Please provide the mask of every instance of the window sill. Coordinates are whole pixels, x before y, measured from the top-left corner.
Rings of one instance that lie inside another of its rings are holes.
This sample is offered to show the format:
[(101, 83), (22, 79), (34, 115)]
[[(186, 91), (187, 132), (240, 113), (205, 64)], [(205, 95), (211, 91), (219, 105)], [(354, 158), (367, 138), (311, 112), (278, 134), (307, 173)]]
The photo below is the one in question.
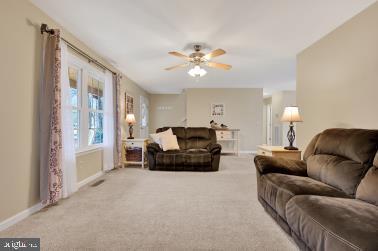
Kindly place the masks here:
[(77, 150), (76, 151), (75, 153), (77, 157), (78, 156), (85, 155), (90, 153), (99, 151), (103, 149), (103, 146), (101, 145), (94, 145), (96, 146), (91, 146)]

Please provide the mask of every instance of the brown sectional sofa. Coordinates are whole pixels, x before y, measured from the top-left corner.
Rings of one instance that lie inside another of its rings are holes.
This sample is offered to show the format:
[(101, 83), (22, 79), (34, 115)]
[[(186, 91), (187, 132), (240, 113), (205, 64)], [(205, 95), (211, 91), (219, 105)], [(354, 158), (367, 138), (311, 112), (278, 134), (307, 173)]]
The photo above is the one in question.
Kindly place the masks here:
[(204, 127), (164, 127), (156, 130), (157, 133), (165, 131), (171, 128), (174, 134), (177, 138), (180, 150), (163, 151), (157, 143), (152, 143), (147, 146), (149, 170), (181, 171), (218, 171), (221, 151), (221, 146), (217, 143), (215, 131), (213, 129)]
[(328, 250), (332, 251), (345, 250), (378, 250), (378, 130), (348, 129), (328, 129), (317, 135), (312, 139), (305, 152), (303, 161), (285, 159), (262, 156), (256, 156), (254, 160), (257, 172), (258, 199), (265, 209), (278, 223), (285, 231), (291, 235), (301, 250)]

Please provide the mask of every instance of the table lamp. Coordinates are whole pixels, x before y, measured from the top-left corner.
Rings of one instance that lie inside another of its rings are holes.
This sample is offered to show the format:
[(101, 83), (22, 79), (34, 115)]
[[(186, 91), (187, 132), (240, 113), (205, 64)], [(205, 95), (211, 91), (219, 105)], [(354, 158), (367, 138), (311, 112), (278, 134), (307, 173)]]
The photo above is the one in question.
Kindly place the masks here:
[(126, 119), (127, 124), (128, 122), (129, 128), (129, 137), (126, 139), (134, 139), (133, 134), (133, 126), (136, 122), (134, 114), (127, 114)]
[(294, 148), (293, 143), (295, 139), (295, 135), (294, 126), (293, 122), (301, 122), (303, 121), (300, 116), (299, 114), (299, 110), (297, 106), (288, 106), (290, 107), (285, 107), (284, 112), (281, 119), (282, 122), (289, 122), (289, 130), (287, 134), (287, 137), (290, 144), (289, 146), (284, 147), (284, 149), (289, 150), (297, 150), (299, 149), (295, 147)]

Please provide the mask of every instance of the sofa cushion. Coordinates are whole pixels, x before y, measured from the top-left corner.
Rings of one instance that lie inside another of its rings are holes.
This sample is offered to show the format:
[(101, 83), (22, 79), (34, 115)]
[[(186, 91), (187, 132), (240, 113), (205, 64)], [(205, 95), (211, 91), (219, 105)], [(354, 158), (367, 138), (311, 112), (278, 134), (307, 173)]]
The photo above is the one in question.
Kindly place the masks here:
[(158, 152), (156, 156), (156, 165), (161, 166), (172, 166), (172, 167), (176, 166), (180, 166), (184, 165), (185, 161), (185, 156), (184, 158), (185, 153), (184, 151), (176, 150), (169, 150), (171, 151), (162, 152)]
[(191, 150), (186, 152), (184, 156), (185, 158), (185, 165), (190, 166), (199, 166), (210, 165), (211, 163), (211, 155), (208, 151), (204, 149), (200, 149), (196, 150), (191, 149)]
[(207, 147), (212, 141), (210, 135), (210, 130), (209, 128), (201, 127), (197, 127), (199, 128), (193, 127), (195, 128), (187, 128), (186, 131), (186, 139), (187, 137), (186, 145), (186, 149), (202, 149)]
[(340, 197), (348, 197), (346, 194), (328, 185), (310, 178), (308, 177), (304, 177), (291, 175), (276, 173), (269, 173), (261, 176), (260, 181), (260, 186), (259, 191), (260, 195), (272, 208), (276, 210), (279, 215), (284, 219), (286, 218), (285, 214), (285, 210), (286, 204), (293, 196), (298, 195), (318, 195)]
[(330, 250), (334, 251), (355, 250), (377, 250), (378, 244), (378, 211), (376, 206), (355, 199), (335, 198), (320, 196), (299, 195), (293, 198), (287, 203), (286, 210), (286, 219), (293, 232), (312, 250)]
[(307, 172), (308, 176), (314, 179), (318, 180), (342, 190), (346, 193), (350, 195), (354, 195), (357, 187), (363, 176), (367, 170), (368, 166), (352, 160), (343, 157), (325, 154), (319, 154), (308, 157), (307, 162)]
[(378, 146), (378, 130), (354, 129), (327, 129), (321, 133), (317, 141), (315, 148), (315, 154), (337, 155), (338, 156), (353, 160), (360, 163), (371, 165)]
[(209, 128), (203, 127), (191, 127), (186, 129), (186, 137), (187, 139), (194, 138), (198, 138), (209, 139), (210, 137), (209, 132)]
[(374, 204), (378, 206), (378, 166), (374, 166), (369, 169), (369, 170), (365, 176), (362, 180), (357, 189), (356, 196), (356, 198)]

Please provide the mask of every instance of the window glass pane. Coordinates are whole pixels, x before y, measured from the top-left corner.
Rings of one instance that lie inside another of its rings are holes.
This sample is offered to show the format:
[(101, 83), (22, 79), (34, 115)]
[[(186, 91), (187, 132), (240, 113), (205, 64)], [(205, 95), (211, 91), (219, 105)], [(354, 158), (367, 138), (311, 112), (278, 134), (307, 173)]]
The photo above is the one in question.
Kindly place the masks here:
[(88, 80), (88, 89), (87, 87), (88, 93), (88, 108), (90, 109), (94, 109), (94, 110), (98, 109), (98, 98), (99, 100), (98, 93), (98, 83), (99, 81), (91, 77), (89, 77)]
[(98, 98), (99, 96), (98, 108), (99, 110), (103, 110), (104, 100), (104, 83), (100, 81), (98, 81)]
[(73, 110), (72, 111), (73, 128), (74, 130), (74, 144), (76, 149), (79, 148), (80, 144), (79, 142), (80, 136), (80, 111), (79, 111), (75, 109)]
[(70, 67), (68, 69), (69, 81), (70, 85), (71, 101), (71, 105), (77, 107), (78, 105), (78, 82), (79, 72), (77, 69)]
[(98, 144), (103, 143), (103, 113), (97, 113), (96, 127), (95, 136), (95, 144)]
[(93, 112), (89, 112), (89, 121), (88, 127), (89, 125), (88, 144), (90, 145), (103, 143), (103, 113)]

